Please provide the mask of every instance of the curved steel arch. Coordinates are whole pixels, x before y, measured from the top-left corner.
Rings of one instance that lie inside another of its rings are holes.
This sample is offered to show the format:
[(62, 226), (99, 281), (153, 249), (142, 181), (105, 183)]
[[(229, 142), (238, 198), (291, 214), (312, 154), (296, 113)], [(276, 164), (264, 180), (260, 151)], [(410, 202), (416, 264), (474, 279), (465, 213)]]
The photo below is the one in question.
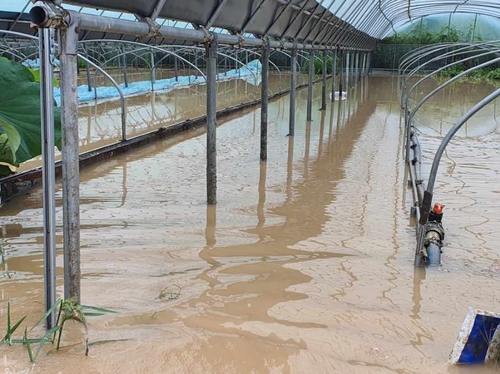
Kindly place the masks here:
[(206, 77), (200, 69), (194, 64), (173, 52), (169, 51), (166, 49), (159, 46), (148, 45), (148, 44), (137, 42), (121, 40), (104, 39), (98, 40), (100, 39), (93, 39), (89, 40), (81, 41), (78, 43), (83, 43), (101, 41), (115, 43), (125, 44), (129, 44), (141, 46), (175, 56), (189, 65), (199, 72), (205, 81), (206, 83)]
[[(445, 11), (438, 11), (431, 14), (418, 15), (420, 16), (411, 19), (411, 20), (407, 19), (403, 19), (396, 22), (398, 22), (397, 28), (401, 28), (407, 25), (408, 24), (429, 16), (440, 15), (445, 14), (449, 14), (449, 12)], [(473, 14), (482, 15), (499, 19), (500, 21), (500, 14), (487, 14), (481, 13), (483, 14), (474, 13), (463, 11), (459, 11), (452, 13), (455, 14), (466, 14), (471, 15)], [(386, 31), (382, 32), (380, 38), (383, 39), (391, 35), (392, 33), (387, 28)]]

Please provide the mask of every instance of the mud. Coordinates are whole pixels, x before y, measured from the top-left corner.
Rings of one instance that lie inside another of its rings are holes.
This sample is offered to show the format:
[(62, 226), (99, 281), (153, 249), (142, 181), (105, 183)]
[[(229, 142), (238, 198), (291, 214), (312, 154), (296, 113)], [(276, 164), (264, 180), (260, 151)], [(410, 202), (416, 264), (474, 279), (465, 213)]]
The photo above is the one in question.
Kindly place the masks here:
[[(409, 216), (412, 195), (406, 188), (397, 80), (390, 77), (370, 77), (349, 94), (349, 101), (329, 103), (326, 112), (320, 112), (321, 85), (315, 85), (312, 123), (305, 122), (306, 90), (299, 91), (295, 137), (288, 137), (288, 96), (273, 102), (269, 108), (269, 161), (259, 162), (260, 110), (248, 111), (218, 127), (218, 206), (206, 208), (205, 199), (205, 136), (201, 131), (180, 135), (82, 170), (81, 182), (82, 303), (117, 310), (117, 314), (88, 318), (88, 334), (76, 324), (66, 330), (61, 353), (48, 346), (32, 369), (24, 346), (0, 348), (0, 368), (6, 373), (465, 373), (499, 372), (494, 368), (447, 366), (446, 361), (469, 306), (496, 311), (500, 304), (499, 194), (498, 177), (500, 171), (499, 146), (493, 114), (485, 116), (481, 136), (462, 135), (451, 145), (442, 165), (436, 187), (436, 200), (445, 204), (446, 243), (442, 269), (415, 271), (413, 266), (414, 228)], [(29, 316), (23, 326), (31, 326), (43, 313), (41, 189), (17, 198), (1, 208), (2, 236), (10, 277), (0, 278), (0, 330), (4, 331), (7, 300), (11, 300), (13, 319)], [(427, 167), (442, 135), (426, 129), (453, 118), (461, 101), (444, 102), (438, 113), (431, 104), (418, 117), (423, 136), (421, 141)], [(159, 297), (173, 283), (182, 289), (178, 298), (171, 300)], [(90, 342), (124, 340), (89, 347), (89, 357), (84, 356), (86, 335)], [(58, 226), (58, 266), (62, 266), (62, 225)], [(58, 185), (58, 223), (62, 223), (61, 193)], [(192, 91), (185, 103), (196, 103), (199, 96)], [(58, 270), (59, 291), (62, 295), (62, 269)]]

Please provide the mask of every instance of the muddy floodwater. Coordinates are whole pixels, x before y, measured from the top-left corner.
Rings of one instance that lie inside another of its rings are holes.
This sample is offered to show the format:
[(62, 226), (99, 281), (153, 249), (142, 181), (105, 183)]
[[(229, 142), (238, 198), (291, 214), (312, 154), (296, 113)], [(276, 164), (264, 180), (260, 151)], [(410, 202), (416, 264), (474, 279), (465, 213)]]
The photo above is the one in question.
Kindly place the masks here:
[[(288, 96), (273, 101), (269, 108), (268, 163), (259, 162), (260, 109), (249, 110), (219, 122), (217, 133), (218, 171), (218, 205), (206, 208), (205, 199), (205, 133), (200, 129), (162, 141), (81, 170), (81, 218), (82, 304), (115, 310), (116, 314), (88, 318), (88, 332), (71, 322), (63, 336), (64, 348), (58, 352), (48, 343), (32, 368), (24, 346), (0, 347), (0, 373), (466, 373), (499, 373), (497, 368), (448, 366), (447, 359), (469, 307), (500, 312), (500, 140), (495, 105), (488, 107), (460, 133), (443, 158), (436, 186), (435, 200), (445, 204), (446, 241), (441, 269), (414, 270), (415, 227), (410, 219), (411, 195), (406, 182), (397, 78), (376, 76), (364, 80), (348, 94), (349, 100), (331, 104), (321, 113), (321, 86), (315, 85), (312, 123), (305, 122), (306, 90), (299, 90), (295, 137), (288, 137)], [(0, 331), (5, 331), (7, 300), (11, 302), (12, 320), (27, 316), (22, 328), (32, 326), (43, 314), (43, 275), (41, 189), (35, 189), (0, 208), (2, 239), (8, 270), (0, 273)], [(428, 104), (418, 116), (426, 177), (432, 157), (444, 133), (465, 110), (493, 90), (492, 86), (463, 84), (450, 89)], [(61, 190), (58, 184), (58, 292), (62, 296)], [(85, 357), (85, 339), (94, 344)], [(432, 82), (422, 92), (436, 86)], [(180, 289), (178, 297), (168, 297)], [(43, 334), (38, 328), (31, 335)]]

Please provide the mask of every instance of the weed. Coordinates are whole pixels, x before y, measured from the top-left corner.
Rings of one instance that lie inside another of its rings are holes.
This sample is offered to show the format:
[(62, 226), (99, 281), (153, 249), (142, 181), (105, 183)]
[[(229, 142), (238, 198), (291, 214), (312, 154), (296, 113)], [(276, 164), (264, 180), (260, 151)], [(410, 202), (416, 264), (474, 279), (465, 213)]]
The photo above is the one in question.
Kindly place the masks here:
[(160, 293), (158, 297), (158, 299), (162, 300), (163, 299), (170, 300), (174, 300), (178, 298), (180, 296), (181, 292), (181, 287), (175, 284), (171, 284), (173, 285), (169, 285), (163, 289)]
[[(12, 346), (14, 344), (21, 344), (25, 346), (27, 350), (30, 362), (34, 363), (47, 342), (54, 344), (57, 334), (56, 352), (60, 349), (61, 340), (66, 322), (71, 320), (81, 324), (87, 329), (86, 317), (91, 316), (101, 316), (105, 314), (117, 312), (111, 310), (89, 306), (78, 305), (71, 299), (66, 300), (58, 299), (50, 309), (29, 329), (25, 327), (22, 339), (13, 339), (13, 335), (26, 318), (26, 315), (14, 324), (12, 322), (11, 317), (10, 300), (7, 305), (7, 331), (0, 345)], [(45, 321), (49, 315), (57, 312), (57, 318), (56, 325), (52, 328), (45, 332), (42, 338), (31, 339), (27, 336), (30, 332)], [(86, 355), (88, 355), (88, 350), (92, 343), (88, 344), (88, 339), (86, 339)], [(35, 354), (31, 346), (33, 344), (38, 344)], [(85, 311), (90, 309), (90, 313)], [(93, 343), (98, 344), (99, 342)]]

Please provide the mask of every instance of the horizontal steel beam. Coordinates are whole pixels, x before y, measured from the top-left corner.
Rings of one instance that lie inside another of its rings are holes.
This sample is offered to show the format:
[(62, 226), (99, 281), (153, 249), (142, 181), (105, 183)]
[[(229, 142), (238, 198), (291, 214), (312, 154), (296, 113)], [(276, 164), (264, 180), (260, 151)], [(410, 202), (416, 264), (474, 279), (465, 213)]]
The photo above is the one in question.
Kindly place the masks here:
[[(72, 21), (78, 23), (78, 29), (92, 31), (124, 34), (139, 37), (144, 37), (151, 36), (151, 31), (150, 27), (146, 22), (126, 20), (80, 13), (73, 11), (68, 11)], [(165, 39), (172, 39), (188, 41), (198, 43), (210, 42), (214, 39), (214, 34), (208, 34), (201, 30), (188, 29), (166, 26), (161, 26), (158, 30), (161, 37)], [(258, 38), (241, 38), (241, 36), (226, 34), (217, 34), (217, 39), (219, 44), (234, 45), (252, 47), (261, 47), (264, 43), (262, 39)], [(320, 46), (311, 44), (296, 43), (285, 41), (269, 40), (269, 44), (272, 48), (295, 49), (332, 49), (332, 47), (327, 45)]]

